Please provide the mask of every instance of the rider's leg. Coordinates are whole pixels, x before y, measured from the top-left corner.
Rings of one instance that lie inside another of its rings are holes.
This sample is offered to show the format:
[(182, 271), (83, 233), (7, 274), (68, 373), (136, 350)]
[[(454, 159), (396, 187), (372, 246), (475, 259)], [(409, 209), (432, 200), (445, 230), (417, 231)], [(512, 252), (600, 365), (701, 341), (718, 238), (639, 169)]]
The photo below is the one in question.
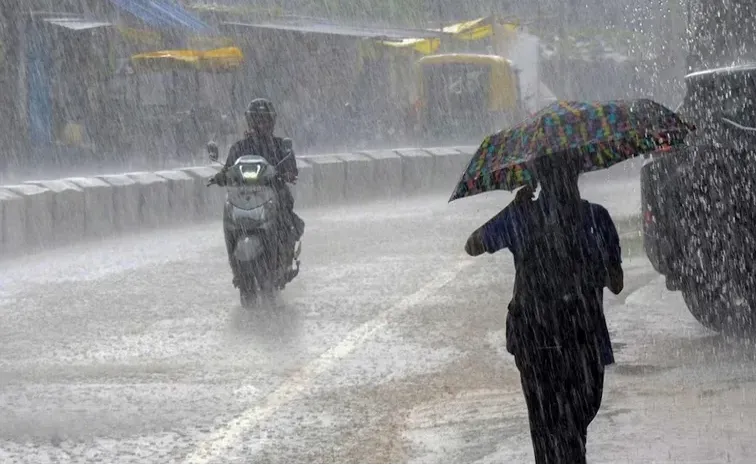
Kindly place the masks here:
[(233, 255), (235, 249), (237, 238), (231, 233), (227, 230), (224, 229), (224, 233), (227, 252), (229, 263), (232, 273), (232, 282), (235, 287), (239, 286), (241, 277), (238, 269), (238, 265)]
[(289, 218), (289, 225), (293, 228), (294, 232), (293, 239), (296, 241), (300, 240), (304, 232), (304, 222), (294, 211), (294, 197), (288, 185), (284, 185), (282, 189), (281, 188), (282, 203), (287, 211)]

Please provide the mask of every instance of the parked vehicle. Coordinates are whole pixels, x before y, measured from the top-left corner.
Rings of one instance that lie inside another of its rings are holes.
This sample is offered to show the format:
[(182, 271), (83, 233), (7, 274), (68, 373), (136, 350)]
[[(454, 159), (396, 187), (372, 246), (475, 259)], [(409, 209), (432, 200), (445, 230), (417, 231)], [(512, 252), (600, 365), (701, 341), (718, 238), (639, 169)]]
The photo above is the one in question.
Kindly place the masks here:
[(519, 74), (512, 62), (498, 55), (467, 54), (454, 53), (425, 56), (418, 61), (418, 101), (416, 105), (419, 112), (419, 127), (421, 139), (437, 144), (442, 143), (468, 143), (477, 144), (486, 136), (520, 121), (526, 114), (520, 92)]
[(697, 131), (688, 137), (690, 145), (674, 154), (647, 158), (641, 171), (641, 187), (644, 249), (654, 268), (665, 276), (668, 289), (681, 291), (689, 310), (698, 321), (713, 331), (742, 334), (756, 332), (756, 63), (744, 65), (700, 71), (686, 75), (686, 94), (678, 112), (697, 126)]

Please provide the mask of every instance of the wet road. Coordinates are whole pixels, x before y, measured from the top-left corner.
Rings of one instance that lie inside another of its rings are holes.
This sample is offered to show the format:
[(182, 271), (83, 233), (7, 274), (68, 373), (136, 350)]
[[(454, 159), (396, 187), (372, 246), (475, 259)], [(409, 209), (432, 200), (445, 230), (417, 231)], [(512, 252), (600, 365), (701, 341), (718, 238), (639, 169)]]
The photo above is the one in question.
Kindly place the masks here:
[[(307, 223), (302, 274), (284, 292), (277, 307), (254, 312), (241, 310), (230, 277), (218, 224), (154, 232), (3, 262), (0, 278), (0, 461), (49, 462), (386, 462), (532, 462), (525, 408), (514, 363), (504, 348), (505, 307), (513, 277), (509, 253), (470, 259), (461, 250), (466, 236), (510, 197), (505, 193), (446, 204), (444, 196), (302, 212)], [(661, 461), (754, 461), (756, 348), (721, 340), (702, 329), (686, 311), (678, 294), (670, 294), (644, 258), (627, 254), (627, 289), (620, 297), (607, 296), (607, 311), (619, 362), (609, 370), (603, 408), (590, 430), (589, 459), (594, 462)], [(613, 215), (637, 212), (638, 192), (620, 182), (619, 186), (586, 189), (588, 198), (605, 198)]]

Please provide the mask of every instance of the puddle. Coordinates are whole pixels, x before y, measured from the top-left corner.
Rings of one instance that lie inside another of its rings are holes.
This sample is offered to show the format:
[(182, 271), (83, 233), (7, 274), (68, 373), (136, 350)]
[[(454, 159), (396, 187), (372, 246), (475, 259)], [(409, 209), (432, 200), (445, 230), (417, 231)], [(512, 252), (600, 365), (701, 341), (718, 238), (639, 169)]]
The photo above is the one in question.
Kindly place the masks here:
[(638, 364), (640, 365), (616, 364), (611, 368), (611, 371), (619, 375), (634, 376), (641, 376), (659, 373), (662, 372), (669, 371), (670, 367), (662, 367), (650, 365), (646, 365)]
[(453, 397), (418, 406), (411, 410), (407, 417), (403, 437), (411, 449), (412, 463), (472, 463), (497, 451), (503, 440), (514, 437), (527, 426), (527, 411), (519, 390), (502, 390), (483, 389), (463, 392)]

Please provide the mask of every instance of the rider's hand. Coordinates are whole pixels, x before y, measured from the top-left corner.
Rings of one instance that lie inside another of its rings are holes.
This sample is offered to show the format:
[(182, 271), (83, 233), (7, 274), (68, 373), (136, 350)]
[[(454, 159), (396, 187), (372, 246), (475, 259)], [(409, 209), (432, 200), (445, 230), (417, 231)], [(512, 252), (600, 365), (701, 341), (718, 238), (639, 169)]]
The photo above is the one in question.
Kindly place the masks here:
[(223, 185), (223, 182), (225, 174), (224, 171), (220, 171), (215, 175), (210, 178), (207, 184), (207, 186), (216, 185)]

